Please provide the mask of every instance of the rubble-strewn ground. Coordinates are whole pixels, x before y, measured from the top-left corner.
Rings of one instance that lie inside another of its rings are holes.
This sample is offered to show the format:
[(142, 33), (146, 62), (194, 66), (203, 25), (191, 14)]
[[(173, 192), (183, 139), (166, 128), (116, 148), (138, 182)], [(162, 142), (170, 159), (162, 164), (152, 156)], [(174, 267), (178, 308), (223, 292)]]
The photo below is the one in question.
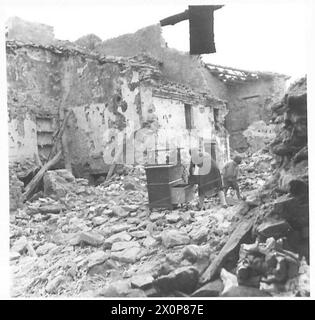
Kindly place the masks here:
[[(147, 197), (145, 173), (141, 166), (129, 170), (128, 175), (114, 176), (110, 182), (95, 186), (89, 185), (86, 179), (76, 179), (65, 170), (48, 172), (45, 177), (45, 194), (51, 194), (26, 203), (22, 209), (18, 209), (10, 218), (11, 263), (13, 280), (12, 297), (42, 297), (65, 296), (72, 297), (123, 296), (127, 297), (146, 296), (181, 296), (190, 295), (201, 286), (200, 278), (208, 266), (219, 254), (240, 221), (253, 219), (255, 210), (249, 210), (255, 203), (255, 195), (259, 186), (263, 185), (271, 177), (272, 169), (270, 165), (271, 157), (261, 152), (244, 160), (240, 182), (241, 189), (248, 202), (238, 201), (232, 191), (226, 199), (230, 205), (227, 209), (221, 208), (216, 197), (208, 199), (206, 211), (196, 210), (196, 200), (172, 211), (162, 210), (150, 211), (147, 206)], [(224, 276), (225, 269), (221, 270), (221, 279), (210, 282), (204, 294), (197, 290), (195, 295), (217, 295), (229, 283)], [(273, 295), (280, 295), (284, 294), (271, 289)], [(229, 278), (237, 277), (226, 271)]]
[[(83, 178), (71, 182), (72, 190), (57, 200), (47, 197), (26, 204), (24, 208), (11, 216), (12, 268), (14, 283), (12, 296), (46, 296), (54, 294), (73, 296), (84, 294), (98, 294), (98, 290), (105, 288), (107, 284), (120, 279), (132, 279), (136, 276), (159, 275), (179, 266), (189, 266), (193, 264), (184, 258), (183, 250), (191, 244), (201, 245), (206, 257), (217, 251), (222, 247), (229, 232), (235, 207), (221, 209), (214, 198), (208, 203), (209, 209), (205, 211), (194, 211), (194, 204), (171, 211), (157, 210), (151, 213), (147, 207), (147, 195), (144, 171), (138, 167), (135, 172), (131, 175), (116, 178), (109, 186), (89, 186)], [(21, 252), (20, 257), (15, 251)]]

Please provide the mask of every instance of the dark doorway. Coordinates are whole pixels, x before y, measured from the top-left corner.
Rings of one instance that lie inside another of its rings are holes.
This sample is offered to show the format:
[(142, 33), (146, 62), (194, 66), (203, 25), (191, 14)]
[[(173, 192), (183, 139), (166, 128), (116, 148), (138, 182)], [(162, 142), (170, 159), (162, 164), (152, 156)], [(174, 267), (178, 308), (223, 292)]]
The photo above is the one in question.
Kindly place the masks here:
[(185, 116), (186, 128), (187, 130), (191, 130), (193, 128), (192, 111), (192, 106), (188, 104), (186, 104), (184, 105), (185, 109)]

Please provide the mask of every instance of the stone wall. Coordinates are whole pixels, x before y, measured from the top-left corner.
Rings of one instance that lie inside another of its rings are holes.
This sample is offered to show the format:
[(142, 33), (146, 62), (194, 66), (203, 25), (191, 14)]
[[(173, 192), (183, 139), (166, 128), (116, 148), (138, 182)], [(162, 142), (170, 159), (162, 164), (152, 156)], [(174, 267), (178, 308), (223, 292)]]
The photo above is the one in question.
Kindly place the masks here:
[(169, 48), (165, 45), (165, 41), (162, 36), (162, 31), (161, 26), (157, 24), (139, 30), (133, 34), (126, 34), (103, 42), (96, 45), (95, 51), (107, 55), (127, 57), (131, 57), (136, 55), (145, 53), (157, 59), (162, 63), (161, 68), (164, 77), (168, 80), (184, 84), (194, 89), (210, 93), (223, 100), (226, 98), (226, 89), (225, 85), (207, 71), (204, 67), (200, 59), (196, 56), (189, 55), (189, 53), (179, 52), (178, 50)]
[[(61, 67), (61, 62), (58, 56), (49, 51), (33, 45), (25, 46), (10, 40), (7, 44), (7, 94), (9, 122), (9, 158), (10, 162), (37, 158), (43, 156), (42, 161), (47, 157), (49, 141), (47, 139), (51, 138), (59, 118), (59, 108), (62, 94), (61, 81), (62, 76)], [(45, 122), (47, 118), (52, 128), (44, 128), (39, 132), (40, 123)]]
[[(79, 118), (79, 130), (74, 131), (70, 129), (74, 121), (77, 125), (78, 119), (72, 119), (66, 129), (66, 138), (73, 156), (73, 163), (74, 167), (79, 163), (84, 164), (91, 156), (96, 149), (94, 145), (98, 141), (95, 137), (99, 132), (98, 122), (94, 119), (104, 121), (104, 116), (99, 112), (96, 116), (95, 111), (100, 110), (99, 106), (108, 106), (112, 98), (121, 88), (120, 80), (121, 64), (116, 61), (111, 62), (105, 61), (100, 62), (97, 56), (89, 56), (81, 52), (64, 48), (19, 43), (12, 41), (7, 41), (7, 70), (8, 98), (10, 163), (28, 158), (41, 158), (42, 162), (46, 160), (52, 147), (54, 133), (58, 128), (67, 110), (75, 109), (74, 116)], [(80, 119), (83, 117), (92, 121), (86, 127)], [(92, 131), (94, 138), (90, 136)], [(83, 130), (84, 134), (80, 134)]]
[[(175, 132), (181, 135), (178, 146), (185, 145), (186, 149), (192, 135), (186, 127), (185, 112), (185, 104), (191, 105), (196, 139), (204, 144), (214, 139), (217, 143), (218, 157), (222, 160), (227, 159), (226, 132), (222, 131), (218, 140), (215, 131), (211, 132), (214, 124), (213, 107), (218, 109), (221, 126), (226, 110), (224, 101), (198, 92), (185, 85), (171, 82), (164, 77), (159, 62), (150, 57), (140, 55), (134, 58), (108, 58), (87, 52), (65, 47), (22, 44), (11, 41), (7, 43), (8, 83), (8, 107), (10, 122), (10, 161), (20, 161), (27, 157), (39, 158), (42, 162), (46, 161), (52, 146), (54, 132), (59, 126), (66, 112), (73, 111), (65, 131), (65, 142), (68, 148), (71, 164), (75, 175), (84, 176), (88, 173), (98, 174), (105, 173), (125, 141), (130, 149), (129, 139), (136, 131), (153, 127), (155, 118), (157, 125), (153, 131), (160, 141), (156, 147), (162, 147), (162, 136), (172, 136)], [(126, 150), (123, 151), (118, 161), (126, 162)], [(112, 149), (115, 144), (116, 150)]]
[(278, 180), (279, 188), (285, 191), (308, 193), (308, 147), (307, 124), (307, 85), (306, 76), (292, 84), (281, 101), (273, 105), (273, 121), (276, 122), (279, 130), (277, 135), (271, 144), (271, 150), (276, 157), (279, 163), (279, 167), (280, 179)]
[(259, 216), (257, 220), (263, 229), (262, 223), (266, 226), (270, 226), (270, 230), (281, 230), (273, 227), (277, 224), (281, 225), (285, 224), (289, 226), (286, 232), (279, 233), (286, 238), (287, 246), (293, 251), (299, 253), (300, 257), (304, 256), (309, 264), (309, 184), (308, 161), (307, 117), (307, 85), (306, 76), (292, 84), (282, 99), (272, 106), (273, 113), (272, 118), (278, 129), (277, 135), (269, 147), (274, 157), (275, 169), (272, 177), (264, 187), (263, 193), (267, 195), (273, 195), (268, 204), (265, 200), (263, 205), (259, 209)]
[[(176, 162), (176, 148), (182, 148), (181, 154), (183, 162), (189, 164), (190, 159), (189, 154), (189, 148), (194, 147), (198, 148), (200, 145), (204, 148), (212, 143), (216, 143), (216, 151), (218, 164), (221, 168), (224, 162), (228, 160), (228, 149), (226, 144), (228, 136), (224, 130), (220, 137), (221, 131), (215, 129), (215, 125), (213, 109), (217, 106), (220, 113), (225, 114), (226, 109), (224, 104), (215, 103), (211, 105), (204, 101), (196, 101), (178, 98), (167, 92), (162, 95), (158, 89), (147, 88), (145, 90), (152, 93), (143, 95), (142, 96), (145, 104), (152, 108), (158, 127), (155, 131), (157, 136), (157, 145), (158, 149), (165, 149), (166, 145), (170, 150), (174, 150), (170, 154), (171, 158), (170, 160)], [(185, 105), (191, 105), (191, 129), (187, 127), (185, 115)], [(159, 152), (158, 160), (159, 164), (165, 162), (166, 152)]]
[(249, 146), (247, 150), (251, 153), (255, 153), (255, 152), (265, 148), (266, 147), (271, 143), (276, 136), (276, 125), (272, 124), (267, 124), (262, 120), (254, 122), (243, 132), (243, 133)]
[(229, 113), (226, 118), (226, 127), (230, 134), (230, 144), (233, 149), (242, 152), (248, 149), (249, 145), (246, 138), (243, 133), (251, 124), (257, 121), (263, 121), (268, 125), (271, 119), (271, 105), (281, 98), (285, 91), (285, 78), (281, 77), (275, 77), (268, 79), (261, 79), (245, 83), (231, 85), (227, 85), (227, 96)]
[[(204, 67), (203, 62), (196, 56), (173, 49), (167, 47), (162, 36), (162, 31), (160, 25), (153, 25), (137, 31), (136, 33), (123, 35), (116, 38), (104, 41), (95, 45), (95, 51), (104, 54), (128, 57), (143, 53), (149, 54), (162, 62), (161, 69), (163, 75), (166, 79), (187, 85), (197, 90), (207, 92), (221, 99), (228, 101), (228, 105), (229, 113), (226, 119), (226, 127), (230, 134), (230, 144), (232, 149), (243, 152), (248, 149), (249, 145), (246, 138), (243, 133), (252, 122), (263, 120), (267, 125), (270, 120), (271, 115), (270, 106), (284, 94), (285, 88), (285, 78), (281, 77), (276, 77), (262, 78), (256, 81), (246, 82), (235, 85), (229, 85), (221, 81)], [(251, 96), (257, 96), (259, 97), (246, 99)]]
[[(262, 120), (267, 123), (270, 119), (270, 105), (283, 93), (284, 79), (276, 78), (262, 79), (237, 85), (227, 85), (209, 72), (199, 58), (167, 47), (163, 38), (160, 25), (153, 25), (142, 29), (133, 34), (128, 34), (102, 42), (99, 38), (90, 35), (79, 39), (76, 43), (59, 42), (53, 39), (53, 33), (50, 27), (35, 24), (32, 29), (30, 23), (13, 19), (9, 31), (9, 38), (25, 36), (21, 27), (25, 25), (25, 32), (36, 45), (23, 45), (11, 42), (7, 47), (9, 124), (10, 128), (10, 160), (18, 160), (23, 155), (39, 157), (43, 161), (47, 159), (52, 141), (52, 132), (57, 129), (67, 110), (74, 109), (74, 116), (66, 130), (71, 139), (66, 138), (74, 164), (80, 172), (85, 168), (97, 171), (97, 167), (105, 165), (102, 156), (102, 141), (100, 133), (110, 129), (124, 130), (126, 118), (131, 118), (139, 128), (146, 108), (152, 103), (145, 99), (145, 89), (140, 90), (139, 69), (144, 74), (153, 68), (158, 69), (159, 78), (184, 85), (197, 91), (205, 93), (227, 101), (229, 112), (226, 118), (226, 126), (230, 135), (229, 143), (233, 150), (244, 151), (249, 145), (243, 133), (251, 123)], [(139, 65), (151, 65), (145, 72), (143, 67), (128, 66), (130, 57), (144, 55), (151, 57), (145, 59), (150, 61), (138, 61)], [(219, 139), (216, 135), (218, 154), (227, 147), (224, 141), (226, 134), (224, 131)], [(100, 58), (105, 55), (125, 57), (120, 59)], [(42, 46), (50, 39), (54, 46)], [(40, 133), (38, 126), (50, 127)], [(114, 100), (116, 96), (122, 100), (117, 104)], [(39, 147), (38, 139), (43, 144)]]

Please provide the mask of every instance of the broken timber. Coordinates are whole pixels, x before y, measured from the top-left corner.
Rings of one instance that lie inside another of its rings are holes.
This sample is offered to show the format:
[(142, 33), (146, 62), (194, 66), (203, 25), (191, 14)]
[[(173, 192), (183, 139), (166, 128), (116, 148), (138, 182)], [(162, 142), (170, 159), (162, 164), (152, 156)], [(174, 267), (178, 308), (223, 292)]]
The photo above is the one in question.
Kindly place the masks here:
[(72, 108), (67, 114), (64, 119), (61, 126), (58, 131), (54, 134), (54, 138), (55, 142), (53, 148), (52, 148), (48, 158), (48, 162), (51, 159), (53, 154), (57, 151), (59, 146), (59, 142), (63, 143), (62, 142), (62, 137), (67, 123), (70, 116), (73, 112)]
[(54, 157), (43, 166), (30, 182), (26, 187), (23, 196), (23, 200), (28, 200), (34, 190), (43, 177), (43, 176), (47, 170), (48, 170), (53, 166), (60, 160), (62, 155), (62, 151), (60, 150)]
[[(29, 183), (26, 187), (22, 197), (23, 197), (23, 201), (27, 201), (28, 200), (43, 177), (46, 171), (48, 170), (56, 164), (58, 163), (62, 156), (63, 152), (62, 150), (65, 150), (62, 145), (62, 139), (65, 128), (68, 120), (73, 111), (74, 110), (70, 110), (65, 117), (61, 126), (57, 132), (56, 131), (54, 139), (55, 141), (53, 147), (49, 155), (47, 163), (41, 167), (41, 168), (38, 172)], [(52, 155), (56, 152), (55, 156)], [(61, 144), (61, 149), (60, 146), (60, 142)]]
[(287, 79), (291, 78), (289, 76), (282, 74), (269, 72), (251, 71), (224, 66), (215, 64), (206, 63), (205, 66), (213, 75), (218, 77), (221, 81), (232, 83), (238, 83), (240, 84), (249, 81), (253, 81), (261, 79), (270, 79), (277, 76)]
[(227, 256), (228, 256), (238, 248), (241, 242), (249, 233), (252, 228), (254, 223), (253, 219), (249, 220), (246, 220), (239, 223), (227, 242), (221, 250), (217, 257), (213, 261), (201, 276), (200, 283), (204, 284), (212, 280), (226, 260)]
[(216, 52), (214, 41), (214, 35), (213, 31), (214, 27), (214, 17), (213, 15), (214, 11), (223, 7), (223, 5), (190, 5), (187, 10), (178, 14), (168, 17), (159, 21), (161, 26), (173, 25), (184, 20), (189, 20), (190, 47), (190, 55), (198, 55), (208, 53), (212, 53)]
[[(161, 26), (173, 25), (185, 20), (189, 19), (189, 10), (185, 10), (185, 11), (180, 13), (166, 18), (161, 20), (160, 21)], [(211, 7), (213, 11), (221, 8), (224, 6), (222, 5), (214, 5), (210, 6), (202, 6), (205, 7)]]
[(177, 14), (161, 20), (160, 21), (161, 26), (173, 25), (184, 20), (190, 19), (189, 18), (189, 12), (190, 11), (186, 10), (184, 12)]

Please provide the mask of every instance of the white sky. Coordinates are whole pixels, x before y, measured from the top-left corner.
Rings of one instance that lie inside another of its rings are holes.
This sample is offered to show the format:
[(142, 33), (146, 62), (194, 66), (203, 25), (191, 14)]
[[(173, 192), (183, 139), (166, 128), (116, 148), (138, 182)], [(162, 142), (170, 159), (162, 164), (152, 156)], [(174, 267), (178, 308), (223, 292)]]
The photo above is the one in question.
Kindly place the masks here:
[[(30, 21), (45, 23), (54, 27), (56, 38), (74, 41), (78, 38), (89, 33), (94, 33), (104, 40), (127, 33), (131, 33), (146, 26), (157, 23), (162, 19), (171, 15), (179, 13), (187, 9), (188, 4), (226, 4), (223, 8), (215, 12), (215, 38), (217, 53), (203, 56), (204, 61), (219, 64), (246, 69), (278, 72), (290, 75), (294, 78), (305, 75), (307, 68), (306, 58), (307, 46), (307, 35), (310, 30), (310, 1), (305, 0), (261, 1), (209, 1), (149, 0), (143, 1), (137, 0), (129, 1), (125, 0), (105, 1), (95, 0), (85, 1), (63, 0), (30, 1), (2, 0), (5, 5), (4, 17), (17, 16)], [(189, 30), (187, 20), (172, 26), (163, 27), (163, 35), (169, 46), (184, 51), (189, 51)]]

